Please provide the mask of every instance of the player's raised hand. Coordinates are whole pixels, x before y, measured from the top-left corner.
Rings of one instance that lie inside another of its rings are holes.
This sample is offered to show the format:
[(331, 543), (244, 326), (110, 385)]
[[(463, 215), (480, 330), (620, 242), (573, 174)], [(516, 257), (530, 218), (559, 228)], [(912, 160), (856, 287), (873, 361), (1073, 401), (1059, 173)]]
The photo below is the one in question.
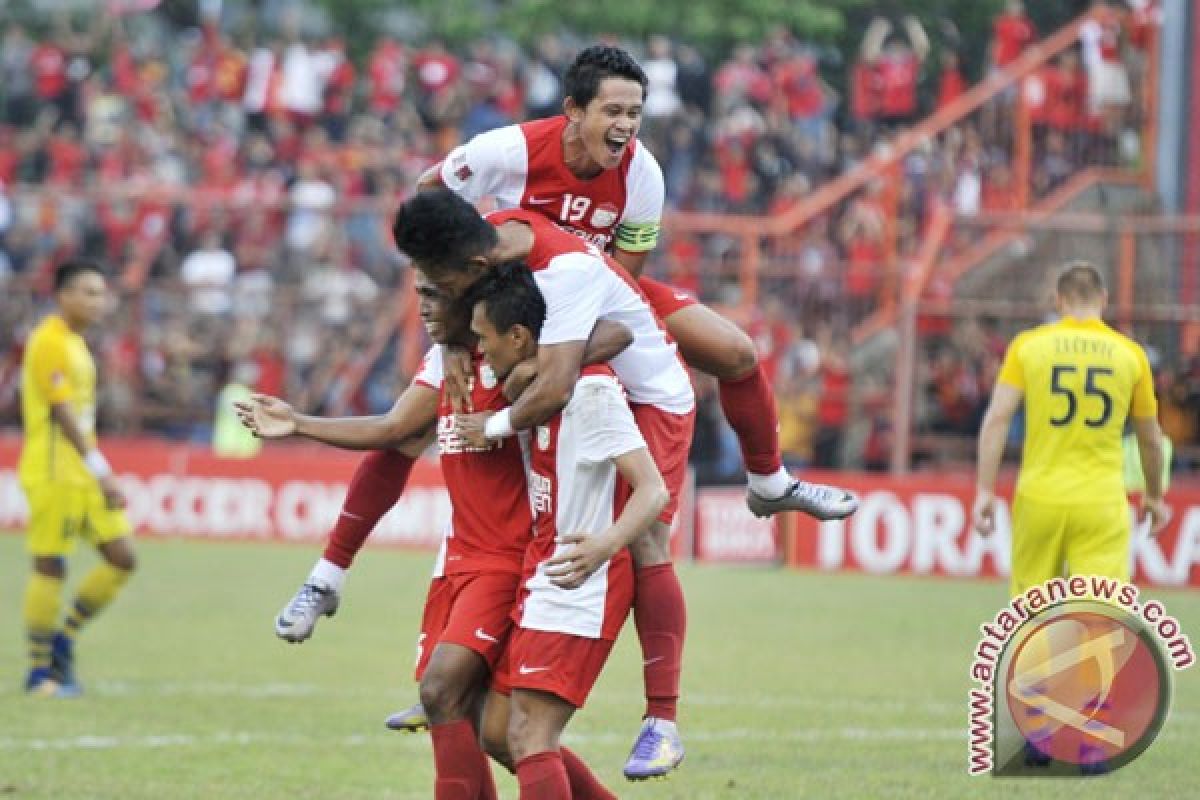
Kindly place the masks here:
[(471, 448), (488, 448), (489, 442), (485, 433), (485, 426), (488, 418), (493, 415), (490, 411), (472, 414), (456, 414), (453, 418), (454, 432)]
[(1140, 518), (1143, 525), (1148, 525), (1148, 535), (1153, 538), (1160, 533), (1171, 519), (1172, 511), (1163, 498), (1154, 498), (1147, 496), (1142, 497)]
[(546, 563), (545, 573), (552, 583), (561, 588), (574, 589), (583, 585), (586, 580), (615, 555), (612, 544), (606, 536), (575, 533), (559, 536), (558, 542), (568, 547)]
[(972, 519), (973, 527), (980, 536), (989, 537), (995, 530), (995, 497), (993, 492), (982, 489), (977, 489), (972, 512)]
[(266, 439), (284, 438), (296, 432), (296, 422), (294, 409), (287, 402), (275, 397), (259, 394), (253, 394), (248, 402), (237, 401), (233, 405), (241, 423), (256, 436)]
[(443, 346), (444, 380), (448, 398), (454, 413), (469, 413), (474, 411), (471, 399), (471, 381), (473, 374), (473, 366), (470, 353), (464, 348), (453, 346)]

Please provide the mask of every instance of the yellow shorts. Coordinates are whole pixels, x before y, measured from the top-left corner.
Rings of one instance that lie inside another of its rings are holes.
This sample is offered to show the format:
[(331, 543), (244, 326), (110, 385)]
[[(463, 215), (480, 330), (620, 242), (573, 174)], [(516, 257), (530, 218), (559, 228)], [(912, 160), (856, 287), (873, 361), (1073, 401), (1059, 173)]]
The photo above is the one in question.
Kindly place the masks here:
[(73, 552), (77, 541), (82, 540), (94, 546), (98, 546), (130, 534), (131, 528), (124, 511), (109, 509), (99, 486), (83, 487), (51, 483), (39, 484), (22, 484), (31, 510), (26, 548), (33, 556), (65, 556)]
[(1041, 503), (1018, 496), (1014, 499), (1012, 525), (1012, 563), (1011, 596), (1020, 595), (1029, 588), (1054, 578), (1067, 575), (1099, 575), (1129, 581), (1131, 524), (1128, 506), (1123, 496), (1119, 500), (1083, 505), (1058, 505)]

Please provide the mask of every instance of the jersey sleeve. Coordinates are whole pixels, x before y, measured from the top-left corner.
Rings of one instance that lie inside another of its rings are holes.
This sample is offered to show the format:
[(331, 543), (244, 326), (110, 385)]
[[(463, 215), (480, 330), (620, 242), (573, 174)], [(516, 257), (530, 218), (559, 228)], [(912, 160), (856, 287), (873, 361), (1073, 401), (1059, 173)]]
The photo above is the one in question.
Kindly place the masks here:
[(499, 194), (513, 178), (510, 152), (514, 131), (519, 138), (522, 134), (513, 125), (478, 134), (469, 141), (453, 149), (442, 162), (440, 177), (443, 184), (473, 204), (477, 204), (484, 199)]
[(73, 394), (68, 377), (68, 352), (67, 341), (63, 336), (49, 332), (45, 332), (32, 340), (28, 356), (35, 390), (43, 397), (49, 406), (67, 402), (73, 399)]
[(1144, 349), (1135, 345), (1138, 368), (1138, 374), (1133, 387), (1130, 416), (1134, 418), (1157, 418), (1158, 410), (1157, 401), (1155, 396), (1153, 374), (1146, 355)]
[(653, 249), (657, 244), (665, 198), (665, 184), (661, 169), (651, 152), (639, 142), (634, 155), (627, 178), (626, 207), (615, 231), (615, 247), (628, 252), (645, 252)]
[(582, 462), (599, 463), (613, 459), (647, 446), (637, 426), (631, 411), (617, 383), (609, 378), (584, 378), (576, 388), (576, 410), (587, 423), (581, 426), (577, 453)]
[(444, 380), (444, 369), (441, 346), (435, 344), (426, 354), (416, 376), (412, 379), (414, 384), (425, 386), (439, 392)]
[(602, 306), (601, 290), (603, 274), (597, 271), (609, 269), (599, 259), (584, 253), (568, 253), (554, 258), (549, 266), (533, 273), (546, 302), (546, 317), (539, 339), (540, 346), (587, 340), (598, 319)]
[(1023, 369), (1020, 359), (1020, 352), (1025, 341), (1025, 334), (1020, 334), (1010, 343), (996, 381), (1001, 382), (1023, 391), (1025, 387), (1025, 378)]

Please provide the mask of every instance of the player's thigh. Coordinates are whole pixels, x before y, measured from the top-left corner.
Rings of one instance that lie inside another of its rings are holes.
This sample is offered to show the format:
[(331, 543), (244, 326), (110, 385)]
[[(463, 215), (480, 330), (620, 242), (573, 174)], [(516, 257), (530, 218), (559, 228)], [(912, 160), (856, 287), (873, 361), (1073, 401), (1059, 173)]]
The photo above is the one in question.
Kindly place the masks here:
[(474, 710), (476, 694), (485, 684), (489, 671), (488, 664), (483, 657), (473, 650), (453, 643), (439, 642), (434, 649), (420, 681), (420, 699), (432, 723), (437, 724), (463, 718), (469, 718)]
[[(648, 450), (663, 479), (669, 495), (668, 502), (659, 515), (657, 519), (669, 527), (672, 523), (687, 479), (688, 457), (693, 436), (696, 412), (694, 408), (685, 414), (675, 414), (648, 404), (636, 404), (631, 406), (635, 421), (647, 445)], [(623, 480), (618, 483), (619, 496), (626, 498), (631, 490)]]
[(671, 335), (679, 345), (680, 351), (688, 365), (723, 380), (733, 380), (744, 377), (757, 367), (758, 359), (753, 340), (733, 323), (704, 305), (696, 304), (681, 309), (664, 320)]
[(482, 573), (463, 575), (453, 575), (448, 577), (458, 585), (442, 631), (438, 637), (437, 644), (454, 644), (475, 652), (483, 659), (488, 669), (493, 669), (506, 645), (512, 626), (511, 614), (521, 582), (519, 575), (507, 573)]
[(1019, 496), (1014, 500), (1012, 512), (1012, 576), (1010, 588), (1012, 596), (1017, 596), (1029, 588), (1061, 575), (1064, 561), (1064, 536), (1068, 513), (1067, 508), (1035, 502)]
[(1129, 581), (1131, 523), (1128, 507), (1123, 497), (1114, 502), (1086, 506), (1073, 509), (1066, 535), (1065, 557), (1070, 574), (1098, 575)]
[(541, 752), (556, 751), (559, 746), (559, 739), (575, 710), (574, 706), (557, 695), (542, 690), (514, 688), (511, 698), (511, 710), (508, 737), (509, 748), (513, 758), (518, 762), (528, 756)]
[(29, 507), (29, 518), (27, 538), (27, 551), (36, 558), (62, 557), (72, 553), (82, 533), (85, 506), (83, 492), (76, 487), (47, 482), (22, 484)]

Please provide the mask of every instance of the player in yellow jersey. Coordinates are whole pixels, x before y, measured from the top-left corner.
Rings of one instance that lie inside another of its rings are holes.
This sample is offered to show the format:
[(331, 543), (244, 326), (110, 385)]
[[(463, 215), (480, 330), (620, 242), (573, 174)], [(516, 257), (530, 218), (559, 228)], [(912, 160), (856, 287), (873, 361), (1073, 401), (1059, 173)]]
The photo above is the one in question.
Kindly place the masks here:
[(1151, 371), (1145, 353), (1137, 343), (1108, 327), (1101, 318), (1108, 296), (1099, 270), (1085, 262), (1073, 262), (1064, 269), (1057, 281), (1056, 303), (1061, 320), (1020, 333), (1010, 344), (979, 434), (977, 484), (973, 513), (974, 528), (983, 536), (994, 531), (994, 486), (1011, 420), (1023, 401), (1025, 410), (1024, 450), (1014, 498), (1012, 526), (1012, 597), (1051, 578), (1068, 574), (1093, 574), (1129, 580), (1130, 522), (1124, 485), (1122, 435), (1128, 418), (1137, 440), (1146, 483), (1141, 509), (1155, 535), (1164, 527), (1170, 514), (1163, 497), (1163, 449)]
[[(90, 262), (74, 261), (62, 264), (55, 273), (54, 289), (57, 312), (49, 315), (34, 329), (26, 345), (22, 370), (22, 410), (24, 438), (18, 473), (31, 510), (27, 544), (34, 563), (24, 596), (23, 613), (30, 648), (31, 666), (25, 690), (37, 695), (72, 696), (80, 692), (73, 673), (73, 643), (80, 626), (112, 601), (132, 572), (135, 562), (129, 536), (130, 528), (123, 510), (124, 502), (109, 465), (98, 448), (95, 430), (96, 404), (96, 368), (82, 333), (101, 319), (107, 305), (107, 285), (101, 269)], [(71, 608), (59, 623), (66, 559), (80, 539), (96, 547), (103, 559), (82, 580)]]

